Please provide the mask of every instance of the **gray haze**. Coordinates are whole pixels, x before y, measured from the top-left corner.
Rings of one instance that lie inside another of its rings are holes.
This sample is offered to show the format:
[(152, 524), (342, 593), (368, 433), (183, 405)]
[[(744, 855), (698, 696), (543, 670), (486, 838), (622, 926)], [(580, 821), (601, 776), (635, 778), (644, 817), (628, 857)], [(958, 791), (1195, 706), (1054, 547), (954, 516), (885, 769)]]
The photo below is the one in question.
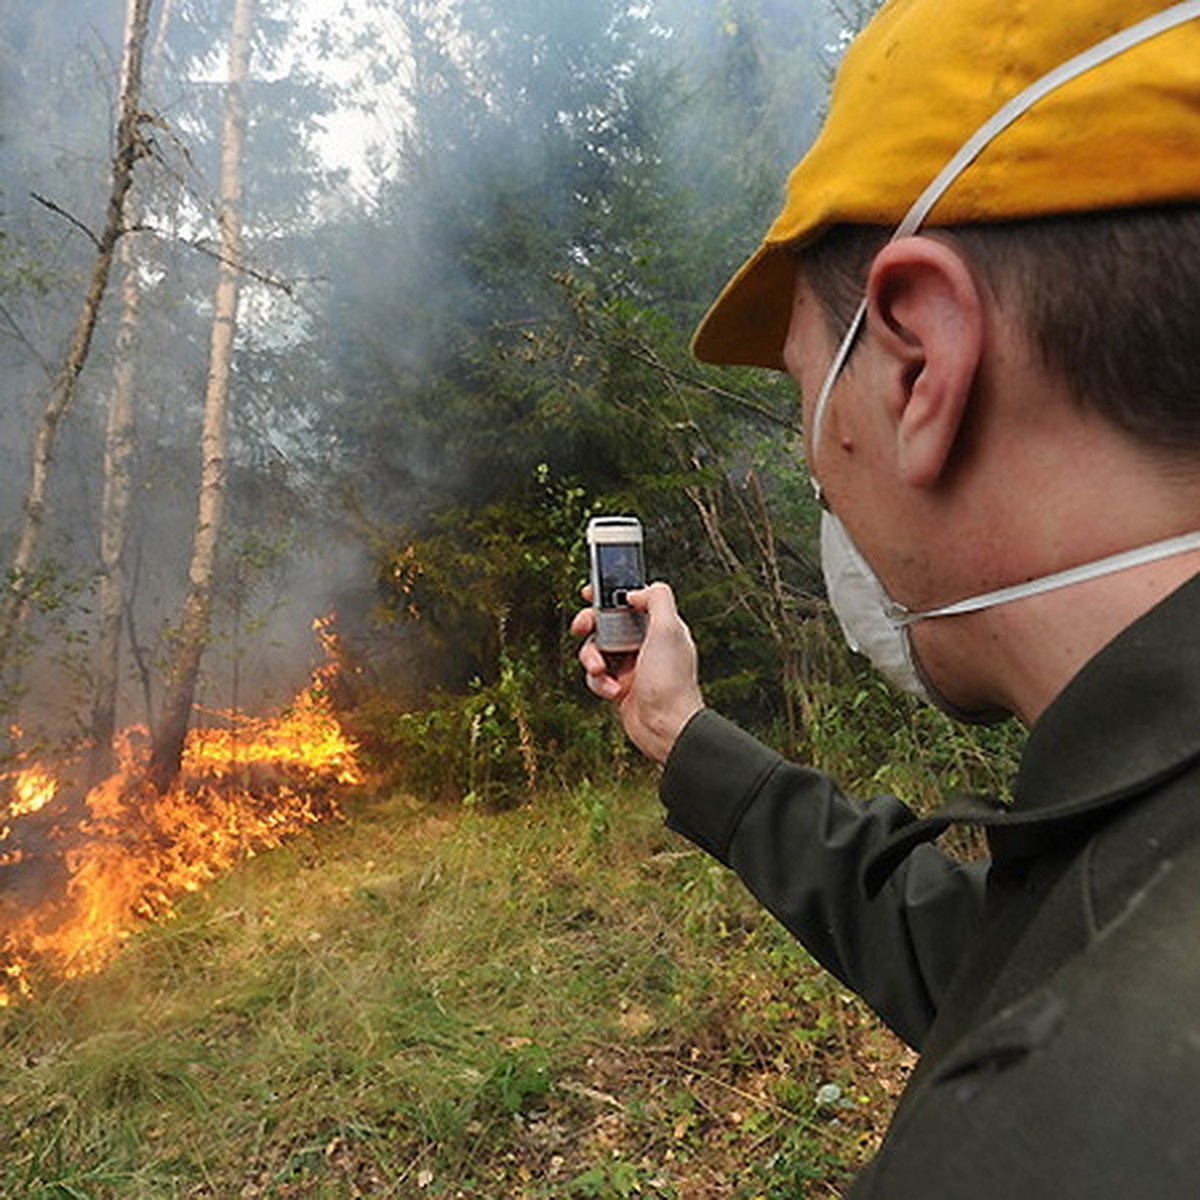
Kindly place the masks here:
[[(424, 95), (476, 62), (467, 32), (443, 43), (466, 60), (436, 79), (413, 73), (409, 47), (415, 4), (362, 2), (345, 8), (262, 0), (245, 208), (249, 263), (235, 376), (229, 525), (218, 612), (200, 703), (214, 707), (275, 705), (297, 688), (319, 657), (310, 622), (336, 608), (348, 634), (374, 655), (398, 652), (374, 624), (373, 532), (434, 509), (441, 494), (482, 486), (474, 458), (444, 456), (445, 434), (431, 421), (390, 425), (386, 399), (427, 374), (448, 352), (448, 322), (495, 303), (438, 232), (492, 180), (555, 178), (539, 129), (555, 127), (554, 104), (539, 97), (539, 54), (496, 59), (471, 103), (442, 105), (443, 130), (413, 122)], [(147, 98), (152, 155), (139, 164), (136, 191), (143, 311), (137, 358), (138, 502), (129, 551), (131, 637), (124, 650), (121, 721), (147, 721), (145, 684), (164, 669), (186, 576), (194, 511), (213, 269), (216, 118), (228, 15), (223, 0), (173, 0), (164, 33), (157, 7)], [(80, 303), (106, 196), (123, 14), (121, 0), (6, 0), (0, 35), (0, 339), (0, 553), (11, 556), (27, 477), (30, 440)], [(809, 0), (761, 0), (741, 6), (710, 0), (646, 0), (628, 20), (630, 78), (649, 57), (683, 80), (683, 103), (661, 133), (656, 170), (673, 170), (697, 232), (719, 218), (732, 232), (714, 252), (714, 281), (751, 249), (779, 193), (742, 198), (710, 146), (743, 102), (757, 106), (751, 133), (782, 174), (815, 133), (842, 19)], [(81, 386), (57, 450), (46, 561), (48, 607), (32, 623), (24, 718), (50, 736), (79, 731), (87, 703), (106, 406), (112, 382), (116, 281)], [(530, 43), (564, 44), (592, 6), (529, 0)], [(464, 136), (456, 119), (495, 131), (472, 142), (472, 178), (437, 178), (438, 161), (463, 166), (451, 151)], [(540, 281), (502, 317), (518, 321), (536, 310)], [(360, 159), (321, 158), (333, 128)], [(774, 80), (773, 89), (738, 97), (739, 75)], [(729, 15), (740, 8), (756, 15), (757, 30)], [(711, 296), (684, 297), (697, 313)], [(576, 249), (583, 265), (600, 251)]]

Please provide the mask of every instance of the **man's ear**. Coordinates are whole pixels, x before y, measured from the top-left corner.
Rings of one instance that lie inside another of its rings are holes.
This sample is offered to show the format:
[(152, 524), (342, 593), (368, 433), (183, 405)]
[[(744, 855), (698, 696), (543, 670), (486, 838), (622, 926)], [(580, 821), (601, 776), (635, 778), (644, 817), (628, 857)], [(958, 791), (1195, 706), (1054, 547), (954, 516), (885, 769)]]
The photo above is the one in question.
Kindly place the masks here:
[(933, 487), (944, 477), (962, 426), (984, 350), (984, 302), (974, 276), (964, 258), (948, 243), (931, 237), (913, 236), (890, 242), (875, 257), (867, 280), (867, 318), (876, 346), (882, 351), (885, 394), (896, 429), (897, 468), (902, 478), (916, 487)]

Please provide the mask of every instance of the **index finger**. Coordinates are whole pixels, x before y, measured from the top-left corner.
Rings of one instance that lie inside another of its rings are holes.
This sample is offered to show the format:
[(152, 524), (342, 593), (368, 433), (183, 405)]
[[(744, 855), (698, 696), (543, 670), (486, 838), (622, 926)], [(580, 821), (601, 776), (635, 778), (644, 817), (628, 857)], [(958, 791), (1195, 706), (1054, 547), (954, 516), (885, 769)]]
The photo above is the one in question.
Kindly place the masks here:
[(590, 606), (576, 612), (570, 624), (569, 630), (572, 635), (578, 637), (586, 637), (595, 632), (595, 611)]

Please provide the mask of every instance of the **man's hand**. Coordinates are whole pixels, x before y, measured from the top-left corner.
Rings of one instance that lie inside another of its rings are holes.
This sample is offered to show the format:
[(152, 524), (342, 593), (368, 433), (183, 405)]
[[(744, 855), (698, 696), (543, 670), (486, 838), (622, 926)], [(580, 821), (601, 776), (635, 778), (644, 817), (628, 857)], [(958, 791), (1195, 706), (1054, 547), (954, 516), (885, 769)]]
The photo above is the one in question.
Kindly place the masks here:
[(579, 612), (572, 621), (571, 632), (586, 639), (578, 654), (590, 689), (599, 697), (616, 703), (627, 734), (643, 753), (660, 764), (665, 762), (683, 726), (704, 704), (698, 681), (697, 657), (690, 631), (677, 612), (672, 589), (665, 583), (657, 582), (628, 594), (629, 606), (647, 614), (646, 635), (639, 652), (607, 655), (596, 647), (593, 636), (596, 615), (590, 607)]

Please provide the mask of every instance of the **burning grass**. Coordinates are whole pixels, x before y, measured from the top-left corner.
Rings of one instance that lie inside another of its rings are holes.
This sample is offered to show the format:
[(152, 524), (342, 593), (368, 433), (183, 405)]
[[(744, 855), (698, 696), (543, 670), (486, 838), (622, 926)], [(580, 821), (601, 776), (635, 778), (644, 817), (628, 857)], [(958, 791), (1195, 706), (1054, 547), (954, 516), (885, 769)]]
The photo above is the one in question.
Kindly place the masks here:
[[(111, 941), (124, 952), (58, 960), (46, 987), (0, 1013), (0, 1195), (30, 1197), (245, 1197), (417, 1197), (421, 1200), (569, 1200), (629, 1196), (687, 1200), (835, 1197), (880, 1138), (912, 1057), (773, 923), (725, 870), (664, 829), (652, 779), (626, 770), (624, 787), (543, 786), (513, 812), (419, 801), (404, 793), (359, 793), (352, 821), (331, 822), (330, 786), (312, 787), (306, 759), (279, 752), (268, 767), (263, 731), (244, 726), (214, 736), (215, 760), (191, 759), (176, 809), (141, 811), (134, 792), (100, 793), (84, 817), (101, 848), (119, 844), (133, 803), (140, 839), (158, 847), (159, 874), (124, 894)], [(987, 789), (1009, 751), (1005, 742), (981, 758), (974, 744), (931, 727), (923, 709), (904, 723), (871, 722), (861, 707), (833, 704), (813, 717), (825, 757), (850, 776), (881, 756), (880, 746), (860, 744), (860, 727), (888, 730), (889, 782), (903, 772), (916, 795), (935, 791), (929, 756), (948, 787), (969, 779)], [(0, 855), (14, 853), (18, 823), (58, 825), (63, 795), (34, 773), (12, 786)], [(177, 891), (162, 884), (162, 862), (197, 867), (187, 836), (203, 827), (206, 865)], [(327, 725), (329, 752), (321, 779), (354, 778), (352, 749)], [(291, 835), (273, 823), (277, 799), (296, 785), (302, 800)], [(217, 858), (246, 859), (217, 879)], [(10, 881), (26, 863), (10, 861), (0, 871)], [(139, 920), (170, 909), (173, 921)], [(84, 961), (102, 970), (70, 976)]]
[(0, 1017), (0, 1195), (109, 1197), (430, 1197), (439, 1200), (565, 1200), (632, 1195), (670, 1200), (836, 1194), (878, 1136), (908, 1062), (893, 1040), (773, 925), (728, 874), (663, 829), (652, 783), (623, 789), (543, 793), (519, 810), (497, 814), (425, 805), (401, 795), (362, 799), (352, 821), (312, 827), (179, 902), (175, 921), (142, 926), (104, 971), (59, 983)]
[(8, 798), (0, 823), (0, 918), (4, 932), (0, 947), (0, 1007), (32, 994), (36, 979), (72, 977), (102, 968), (140, 922), (171, 916), (177, 898), (217, 878), (238, 861), (276, 845), (306, 826), (338, 816), (338, 790), (362, 781), (354, 745), (341, 730), (320, 673), (281, 717), (267, 720), (230, 713), (217, 715), (221, 724), (193, 730), (186, 744), (180, 778), (167, 794), (160, 794), (144, 780), (147, 739), (143, 730), (127, 731), (122, 738), (119, 771), (84, 794), (70, 783), (73, 764), (22, 763), (7, 778)]

